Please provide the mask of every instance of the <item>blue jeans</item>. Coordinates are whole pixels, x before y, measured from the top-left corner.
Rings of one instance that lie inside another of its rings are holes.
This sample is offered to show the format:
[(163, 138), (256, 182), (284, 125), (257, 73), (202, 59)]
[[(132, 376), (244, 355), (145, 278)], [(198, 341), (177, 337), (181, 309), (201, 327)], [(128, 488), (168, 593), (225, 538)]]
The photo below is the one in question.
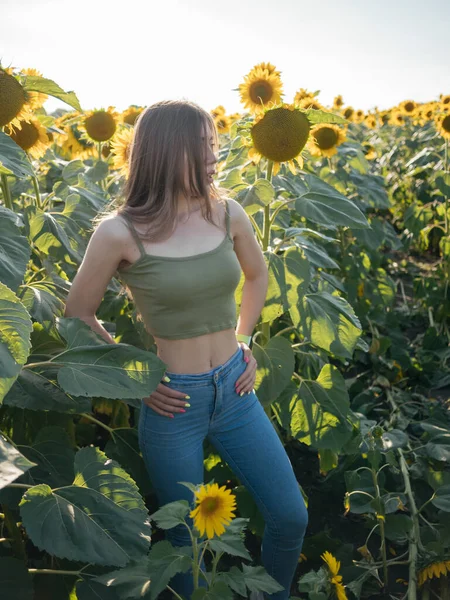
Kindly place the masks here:
[[(285, 600), (289, 598), (290, 587), (300, 555), (307, 522), (307, 511), (291, 463), (277, 434), (254, 391), (241, 397), (235, 390), (235, 382), (246, 368), (243, 351), (239, 346), (235, 353), (223, 364), (206, 372), (195, 374), (180, 374), (166, 371), (171, 381), (165, 385), (189, 395), (191, 407), (187, 408), (185, 413), (174, 413), (173, 419), (158, 414), (143, 402), (138, 427), (140, 448), (160, 506), (184, 498), (193, 506), (193, 493), (178, 481), (188, 481), (195, 485), (203, 482), (204, 466), (203, 442), (206, 437), (252, 495), (265, 521), (265, 526), (261, 550), (261, 560), (267, 572), (283, 586), (284, 590), (268, 596), (271, 600)], [(170, 585), (181, 595), (189, 599), (192, 592), (192, 572), (174, 576)], [(166, 531), (166, 537), (174, 546), (191, 545), (189, 534), (185, 526), (178, 526)]]

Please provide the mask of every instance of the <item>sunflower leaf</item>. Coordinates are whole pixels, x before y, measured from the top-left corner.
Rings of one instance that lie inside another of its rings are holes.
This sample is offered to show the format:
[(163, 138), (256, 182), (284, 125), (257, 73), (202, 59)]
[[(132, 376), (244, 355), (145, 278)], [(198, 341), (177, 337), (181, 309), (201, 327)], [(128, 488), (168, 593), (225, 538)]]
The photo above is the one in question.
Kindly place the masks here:
[(34, 177), (34, 170), (25, 152), (13, 141), (11, 137), (0, 131), (0, 174), (13, 175), (19, 178)]
[(163, 529), (168, 529), (184, 523), (185, 518), (190, 509), (189, 504), (186, 500), (180, 500), (168, 503), (167, 503), (154, 513), (150, 515), (150, 519), (156, 522), (158, 526)]
[(82, 110), (78, 99), (74, 91), (66, 92), (52, 80), (37, 76), (26, 76), (23, 83), (24, 90), (38, 92), (52, 96), (64, 102), (70, 106), (81, 112)]
[(344, 124), (348, 122), (345, 118), (339, 115), (322, 110), (318, 110), (310, 108), (305, 111), (307, 117), (311, 124), (325, 123), (330, 124)]

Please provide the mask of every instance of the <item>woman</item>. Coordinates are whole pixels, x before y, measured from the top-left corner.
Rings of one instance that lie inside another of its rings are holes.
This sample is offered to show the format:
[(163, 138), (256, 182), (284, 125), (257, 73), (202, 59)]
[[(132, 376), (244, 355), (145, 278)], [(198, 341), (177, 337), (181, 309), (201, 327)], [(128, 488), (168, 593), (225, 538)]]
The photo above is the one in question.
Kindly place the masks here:
[[(307, 521), (306, 509), (287, 454), (253, 389), (257, 364), (249, 347), (251, 335), (264, 305), (268, 284), (268, 270), (245, 210), (234, 199), (226, 199), (213, 183), (218, 137), (212, 116), (196, 104), (188, 101), (161, 101), (147, 108), (140, 116), (136, 124), (129, 160), (129, 174), (124, 191), (125, 202), (119, 210), (102, 218), (93, 233), (67, 299), (65, 316), (78, 316), (112, 344), (113, 339), (97, 320), (95, 314), (110, 279), (115, 275), (127, 286), (147, 329), (154, 336), (158, 357), (169, 367), (163, 380), (149, 397), (143, 399), (138, 426), (140, 448), (160, 505), (180, 499), (193, 500), (191, 491), (177, 482), (188, 481), (198, 485), (203, 479), (203, 441), (207, 437), (237, 476), (252, 494), (266, 522), (262, 546), (262, 561), (267, 570), (285, 589), (269, 597), (273, 600), (287, 599), (300, 553)], [(192, 577), (189, 573), (176, 575), (171, 584), (178, 593), (189, 599), (192, 589)], [(190, 545), (187, 529), (180, 526), (167, 531), (167, 537), (173, 545)], [(236, 323), (235, 291), (242, 273), (245, 277), (239, 318)]]

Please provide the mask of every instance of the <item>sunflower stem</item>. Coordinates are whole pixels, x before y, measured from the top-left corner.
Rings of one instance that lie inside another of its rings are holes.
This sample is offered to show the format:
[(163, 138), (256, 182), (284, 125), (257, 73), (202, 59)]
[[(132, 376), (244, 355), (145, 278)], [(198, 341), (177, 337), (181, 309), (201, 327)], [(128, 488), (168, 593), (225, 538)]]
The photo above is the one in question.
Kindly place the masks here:
[(36, 206), (38, 209), (42, 209), (41, 196), (40, 197), (39, 185), (37, 179), (38, 178), (34, 175), (33, 174), (32, 179), (35, 194), (35, 198)]
[(193, 568), (193, 582), (194, 590), (198, 589), (199, 585), (199, 572), (200, 568), (199, 563), (199, 553), (198, 548), (197, 539), (195, 535), (191, 535), (192, 546), (193, 550), (193, 558), (192, 562)]
[(1, 176), (1, 185), (3, 196), (4, 205), (9, 209), (13, 211), (13, 207), (11, 195), (9, 186), (7, 178), (7, 175), (2, 173)]
[(98, 159), (101, 163), (102, 161), (102, 142), (99, 141), (97, 144), (98, 152)]
[[(380, 528), (381, 546), (381, 550), (383, 569), (383, 586), (384, 590), (388, 590), (388, 581), (387, 558), (386, 548), (385, 525), (385, 519), (384, 514), (377, 513), (377, 518)], [(376, 469), (372, 468), (371, 470), (373, 483), (375, 489), (377, 505), (380, 508), (382, 503), (378, 479), (378, 474)]]
[(104, 423), (94, 417), (88, 413), (80, 413), (80, 416), (84, 417), (108, 431), (114, 441), (114, 433), (113, 429), (109, 427)]
[(407, 496), (410, 504), (410, 513), (413, 523), (412, 530), (410, 534), (409, 545), (409, 578), (407, 596), (408, 600), (416, 600), (417, 594), (417, 582), (416, 567), (418, 556), (418, 546), (420, 543), (420, 531), (417, 508), (411, 486), (407, 464), (404, 457), (402, 449), (397, 449), (400, 457), (400, 468), (404, 480), (405, 490)]

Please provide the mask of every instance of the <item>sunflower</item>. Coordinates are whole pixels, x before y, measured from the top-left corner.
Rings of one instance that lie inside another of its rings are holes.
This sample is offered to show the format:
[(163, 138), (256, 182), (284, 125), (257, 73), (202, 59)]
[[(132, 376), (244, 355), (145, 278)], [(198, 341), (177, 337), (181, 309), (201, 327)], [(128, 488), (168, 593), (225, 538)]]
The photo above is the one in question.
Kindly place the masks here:
[(244, 83), (240, 84), (238, 89), (240, 93), (241, 101), (251, 114), (256, 114), (261, 113), (265, 107), (281, 102), (282, 93), (282, 83), (278, 75), (269, 73), (266, 69), (256, 68), (244, 77)]
[(386, 124), (388, 124), (390, 121), (391, 115), (391, 111), (389, 110), (385, 111), (383, 111), (379, 113), (380, 118), (383, 125)]
[(276, 67), (269, 62), (265, 63), (266, 62), (262, 62), (256, 65), (255, 65), (254, 69), (258, 68), (268, 70), (266, 71), (270, 74), (268, 75), (274, 75), (279, 77), (281, 76), (281, 72), (276, 69)]
[(355, 111), (353, 115), (353, 121), (356, 123), (361, 123), (364, 119), (365, 118), (365, 114), (363, 110), (361, 109), (359, 109)]
[(120, 172), (124, 177), (128, 177), (129, 171), (129, 159), (131, 144), (133, 137), (133, 130), (130, 126), (122, 129), (116, 136), (114, 140), (110, 143), (113, 156), (113, 168), (120, 170)]
[(114, 111), (113, 107), (110, 107), (106, 110), (102, 109), (89, 111), (84, 119), (83, 127), (88, 137), (97, 142), (105, 142), (112, 138), (116, 130), (118, 117), (119, 115)]
[(137, 105), (133, 105), (129, 107), (129, 108), (122, 112), (121, 117), (122, 122), (129, 125), (134, 126), (137, 119), (143, 110), (143, 107), (135, 106)]
[(372, 114), (367, 114), (364, 120), (364, 122), (368, 128), (374, 129), (377, 127), (377, 123), (378, 124), (376, 115)]
[(450, 574), (450, 559), (445, 561), (437, 562), (429, 564), (424, 568), (419, 571), (418, 576), (418, 585), (421, 586), (428, 580), (426, 579), (440, 578), (441, 574), (446, 576), (449, 571)]
[(13, 68), (6, 69), (0, 68), (0, 127), (9, 124), (15, 127), (19, 127), (20, 122), (31, 116), (31, 111), (29, 103), (30, 99), (30, 94), (24, 88), (13, 74)]
[(236, 497), (225, 486), (219, 487), (217, 483), (203, 485), (194, 493), (195, 497), (196, 507), (190, 513), (190, 517), (194, 519), (194, 524), (202, 537), (206, 532), (207, 538), (211, 538), (215, 535), (221, 536), (225, 531), (225, 525), (228, 525), (235, 516), (234, 512), (236, 508)]
[(25, 121), (20, 121), (19, 126), (16, 128), (10, 125), (5, 127), (5, 133), (11, 137), (16, 144), (35, 158), (39, 158), (44, 155), (50, 143), (46, 130), (37, 118), (31, 116)]
[(216, 125), (219, 133), (223, 133), (224, 134), (229, 133), (232, 122), (231, 118), (225, 114), (221, 114), (223, 115), (220, 115), (214, 119)]
[(404, 114), (397, 109), (391, 112), (389, 119), (389, 124), (394, 125), (401, 126), (405, 124), (405, 118)]
[(327, 565), (331, 576), (330, 581), (334, 586), (334, 591), (336, 596), (338, 600), (347, 600), (347, 596), (344, 587), (342, 583), (342, 576), (338, 574), (340, 567), (340, 561), (337, 561), (336, 559), (330, 552), (326, 551), (321, 556)]
[(444, 95), (440, 94), (440, 96), (439, 96), (441, 104), (448, 105), (446, 104), (450, 105), (450, 94)]
[(334, 99), (333, 104), (333, 108), (341, 108), (343, 105), (343, 99), (342, 95), (337, 95)]
[(438, 115), (435, 119), (436, 128), (445, 139), (450, 139), (450, 113)]
[[(29, 99), (29, 105), (31, 110), (35, 110), (42, 107), (45, 102), (48, 98), (48, 95), (42, 92), (28, 91)], [(21, 75), (30, 76), (37, 76), (41, 77), (43, 76), (41, 72), (35, 69), (31, 68), (25, 68), (20, 71)]]
[(311, 96), (300, 99), (299, 101), (293, 103), (298, 107), (303, 109), (326, 110), (324, 106), (319, 102), (318, 102), (314, 96)]
[(295, 158), (300, 167), (304, 164), (300, 155), (308, 139), (310, 131), (310, 123), (305, 113), (293, 104), (282, 104), (266, 110), (264, 114), (257, 116), (251, 129), (251, 134), (253, 146), (249, 151), (249, 157), (257, 164), (262, 156), (274, 162), (273, 175), (278, 173), (282, 162), (287, 162), (291, 172), (296, 175)]
[(349, 106), (344, 109), (343, 110), (343, 115), (347, 120), (352, 121), (353, 119), (354, 111), (353, 107)]
[(242, 118), (242, 115), (239, 113), (233, 113), (229, 115), (230, 120), (231, 118), (232, 123), (238, 121)]
[(412, 115), (415, 111), (417, 107), (417, 103), (412, 100), (404, 100), (399, 106), (399, 110), (405, 114), (406, 115)]
[(308, 149), (313, 156), (323, 156), (330, 157), (337, 153), (337, 147), (346, 140), (346, 131), (334, 124), (317, 124), (311, 130), (308, 142)]
[(96, 154), (96, 148), (94, 143), (83, 136), (79, 126), (82, 116), (79, 112), (73, 111), (64, 114), (56, 119), (55, 126), (65, 133), (57, 135), (57, 145), (61, 147), (62, 153), (70, 159), (77, 158), (84, 160)]
[(364, 143), (363, 145), (363, 149), (365, 156), (366, 160), (372, 160), (376, 158), (377, 154), (374, 147), (370, 144), (368, 143)]
[(315, 96), (313, 92), (309, 92), (309, 91), (303, 88), (300, 88), (300, 90), (296, 92), (295, 96), (294, 97), (294, 104), (298, 104), (301, 101), (305, 99), (309, 99), (313, 101), (315, 100)]
[(218, 105), (216, 108), (210, 111), (211, 116), (215, 119), (219, 116), (224, 115), (226, 111), (223, 105)]

